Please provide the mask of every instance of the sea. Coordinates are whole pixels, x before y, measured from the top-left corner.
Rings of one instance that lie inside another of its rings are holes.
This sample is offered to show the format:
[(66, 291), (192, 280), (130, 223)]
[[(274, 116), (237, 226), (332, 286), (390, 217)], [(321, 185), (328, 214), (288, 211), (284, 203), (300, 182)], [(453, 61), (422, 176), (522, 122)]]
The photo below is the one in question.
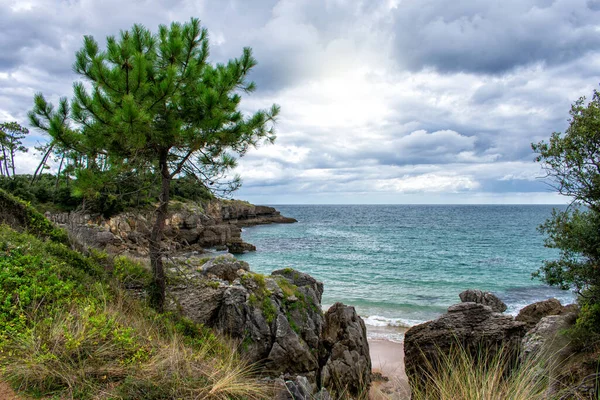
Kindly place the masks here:
[(324, 283), (323, 309), (336, 302), (353, 305), (366, 324), (369, 338), (401, 342), (406, 328), (440, 316), (450, 305), (460, 302), (459, 293), (467, 289), (491, 291), (507, 304), (509, 313), (516, 315), (521, 308), (536, 301), (554, 297), (566, 304), (574, 302), (574, 293), (547, 286), (531, 275), (547, 260), (556, 259), (559, 251), (544, 247), (544, 237), (537, 229), (551, 214), (553, 207), (564, 209), (565, 206), (531, 205), (274, 205), (283, 215), (297, 219), (298, 223), (265, 225), (243, 228), (242, 239), (257, 246), (256, 252), (247, 253), (239, 257), (250, 264), (251, 270), (268, 274), (274, 270), (289, 267), (308, 273)]

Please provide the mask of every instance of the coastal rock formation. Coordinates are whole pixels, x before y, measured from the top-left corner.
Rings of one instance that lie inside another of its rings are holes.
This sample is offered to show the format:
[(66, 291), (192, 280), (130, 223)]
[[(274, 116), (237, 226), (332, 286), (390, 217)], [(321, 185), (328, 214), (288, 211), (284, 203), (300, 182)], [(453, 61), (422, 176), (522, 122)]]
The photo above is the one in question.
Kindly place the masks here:
[(204, 276), (212, 277), (232, 282), (244, 274), (244, 273), (249, 271), (249, 266), (246, 262), (237, 260), (233, 255), (224, 255), (212, 259), (206, 262), (203, 266), (201, 271)]
[[(569, 340), (566, 335), (561, 334), (567, 329), (573, 325), (576, 319), (576, 313), (571, 312), (561, 315), (549, 315), (541, 318), (539, 322), (530, 330), (526, 334), (522, 341), (522, 358), (542, 356), (551, 356), (560, 364), (564, 359), (561, 353), (567, 354), (571, 352), (568, 348)], [(557, 361), (557, 357), (561, 359)]]
[(488, 355), (492, 356), (497, 349), (503, 348), (510, 353), (517, 354), (522, 339), (526, 331), (524, 322), (515, 321), (512, 316), (494, 312), (491, 307), (473, 302), (464, 302), (449, 307), (448, 312), (437, 319), (413, 327), (405, 333), (405, 356), (406, 372), (411, 386), (420, 385), (428, 373), (430, 368), (434, 368), (441, 354), (447, 354), (457, 345), (475, 353), (485, 348)]
[(504, 312), (507, 308), (506, 304), (496, 296), (493, 293), (474, 289), (468, 289), (459, 294), (461, 302), (472, 302), (489, 306), (494, 312)]
[(370, 382), (371, 368), (371, 360), (364, 321), (358, 316), (354, 308), (336, 302), (325, 314), (325, 325), (322, 337), (323, 367), (321, 373), (321, 381), (322, 385), (339, 393), (344, 392), (353, 396), (358, 396)]
[(562, 314), (575, 311), (571, 306), (564, 307), (557, 299), (553, 298), (531, 304), (523, 308), (515, 318), (518, 321), (525, 322), (528, 330), (534, 328), (543, 317)]
[(542, 360), (545, 369), (540, 371), (541, 377), (547, 379), (549, 383), (546, 393), (547, 398), (576, 399), (588, 399), (597, 398), (597, 355), (571, 343), (569, 336), (564, 332), (573, 327), (577, 318), (577, 311), (575, 307), (565, 306), (562, 314), (545, 316), (527, 333), (522, 342), (522, 361), (531, 360)]
[(304, 377), (310, 385), (312, 395), (324, 387), (335, 390), (346, 390), (357, 393), (369, 387), (371, 369), (365, 325), (352, 307), (336, 304), (323, 316), (320, 305), (324, 285), (307, 274), (291, 269), (276, 270), (269, 277), (248, 271), (245, 264), (235, 260), (232, 256), (221, 256), (205, 264), (202, 269), (191, 272), (187, 280), (189, 284), (169, 287), (169, 294), (173, 307), (194, 321), (214, 328), (240, 342), (240, 351), (246, 359), (261, 366), (262, 374), (272, 377), (280, 377), (286, 381), (296, 380), (298, 376)]
[[(261, 224), (278, 223), (293, 223), (295, 219), (282, 216), (275, 208), (263, 206), (256, 206), (240, 201), (214, 201), (203, 204), (188, 202), (170, 202), (170, 213), (166, 221), (164, 246), (170, 251), (184, 250), (191, 251), (200, 251), (204, 248), (215, 247), (223, 247), (236, 254), (255, 250), (254, 246), (241, 240), (241, 227)], [(97, 215), (70, 213), (46, 214), (47, 218), (65, 228), (82, 243), (114, 253), (122, 253), (138, 256), (146, 256), (148, 251), (148, 240), (153, 220), (153, 210), (139, 210), (134, 212), (127, 212), (108, 218)]]

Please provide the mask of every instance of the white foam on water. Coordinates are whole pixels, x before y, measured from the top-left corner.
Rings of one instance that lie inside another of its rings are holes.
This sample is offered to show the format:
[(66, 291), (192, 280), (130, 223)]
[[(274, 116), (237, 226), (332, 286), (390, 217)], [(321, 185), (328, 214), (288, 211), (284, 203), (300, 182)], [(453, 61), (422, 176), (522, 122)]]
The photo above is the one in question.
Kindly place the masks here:
[(414, 325), (422, 322), (420, 321), (415, 321), (399, 318), (389, 318), (381, 316), (375, 315), (370, 316), (361, 316), (366, 325), (377, 327), (396, 327), (409, 328)]
[(398, 343), (404, 343), (404, 332), (371, 332), (368, 328), (367, 333), (367, 340), (383, 340)]

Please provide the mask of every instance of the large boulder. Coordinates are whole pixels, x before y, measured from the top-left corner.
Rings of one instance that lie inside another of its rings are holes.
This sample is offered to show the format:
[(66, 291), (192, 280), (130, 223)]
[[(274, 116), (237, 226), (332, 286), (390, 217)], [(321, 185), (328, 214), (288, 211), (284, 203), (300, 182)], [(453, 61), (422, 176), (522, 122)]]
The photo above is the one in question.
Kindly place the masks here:
[(461, 302), (472, 302), (489, 306), (494, 312), (504, 312), (507, 308), (506, 304), (491, 292), (484, 291), (473, 289), (468, 289), (459, 294)]
[(559, 300), (553, 298), (531, 304), (523, 308), (515, 318), (518, 321), (524, 322), (528, 329), (532, 329), (544, 317), (552, 315), (560, 315), (569, 309), (563, 307)]
[(543, 365), (544, 368), (539, 371), (540, 377), (548, 380), (549, 384), (546, 394), (547, 398), (594, 398), (595, 382), (586, 379), (595, 372), (595, 367), (589, 368), (590, 365), (594, 366), (596, 362), (589, 363), (585, 361), (591, 354), (585, 351), (582, 353), (578, 347), (573, 345), (569, 337), (565, 332), (574, 325), (577, 317), (577, 310), (567, 307), (562, 314), (543, 316), (536, 325), (528, 331), (523, 339), (521, 361), (525, 363), (530, 362), (534, 364)]
[(448, 308), (448, 312), (437, 319), (413, 327), (405, 333), (405, 358), (406, 372), (411, 386), (420, 386), (435, 367), (443, 354), (449, 354), (459, 346), (477, 355), (482, 349), (491, 357), (501, 348), (509, 354), (517, 356), (521, 341), (526, 331), (525, 323), (517, 321), (511, 316), (495, 312), (488, 306), (473, 302), (467, 302), (454, 305)]
[(568, 337), (564, 335), (564, 331), (572, 326), (576, 319), (576, 313), (568, 313), (561, 315), (549, 315), (542, 317), (538, 323), (531, 329), (526, 334), (522, 341), (522, 359), (533, 357), (550, 357), (555, 360), (560, 359), (564, 360), (560, 353), (569, 352), (568, 348), (570, 341)]
[(322, 340), (324, 358), (321, 374), (321, 381), (322, 385), (336, 392), (354, 396), (367, 392), (371, 382), (371, 361), (364, 322), (357, 314), (354, 307), (344, 305), (336, 302), (325, 314), (325, 325)]

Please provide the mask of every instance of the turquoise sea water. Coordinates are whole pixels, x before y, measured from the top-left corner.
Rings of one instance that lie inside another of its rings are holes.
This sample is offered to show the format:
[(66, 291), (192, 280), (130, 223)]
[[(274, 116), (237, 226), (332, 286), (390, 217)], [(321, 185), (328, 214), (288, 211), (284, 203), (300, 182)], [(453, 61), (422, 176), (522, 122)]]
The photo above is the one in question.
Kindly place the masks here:
[(353, 305), (370, 326), (408, 326), (434, 318), (445, 312), (447, 307), (460, 301), (457, 294), (470, 287), (494, 292), (508, 304), (508, 312), (515, 314), (524, 305), (554, 296), (566, 304), (573, 301), (572, 293), (545, 286), (539, 281), (531, 279), (531, 273), (541, 266), (542, 260), (555, 258), (558, 252), (543, 247), (543, 236), (535, 230), (551, 213), (553, 206), (511, 205), (446, 205), (282, 205), (276, 207), (283, 215), (296, 218), (299, 222), (295, 224), (279, 224), (244, 228), (242, 235), (244, 240), (256, 245), (258, 251), (241, 256), (256, 272), (269, 273), (276, 269), (290, 267), (309, 273), (325, 283), (323, 304), (328, 305), (338, 301)]

